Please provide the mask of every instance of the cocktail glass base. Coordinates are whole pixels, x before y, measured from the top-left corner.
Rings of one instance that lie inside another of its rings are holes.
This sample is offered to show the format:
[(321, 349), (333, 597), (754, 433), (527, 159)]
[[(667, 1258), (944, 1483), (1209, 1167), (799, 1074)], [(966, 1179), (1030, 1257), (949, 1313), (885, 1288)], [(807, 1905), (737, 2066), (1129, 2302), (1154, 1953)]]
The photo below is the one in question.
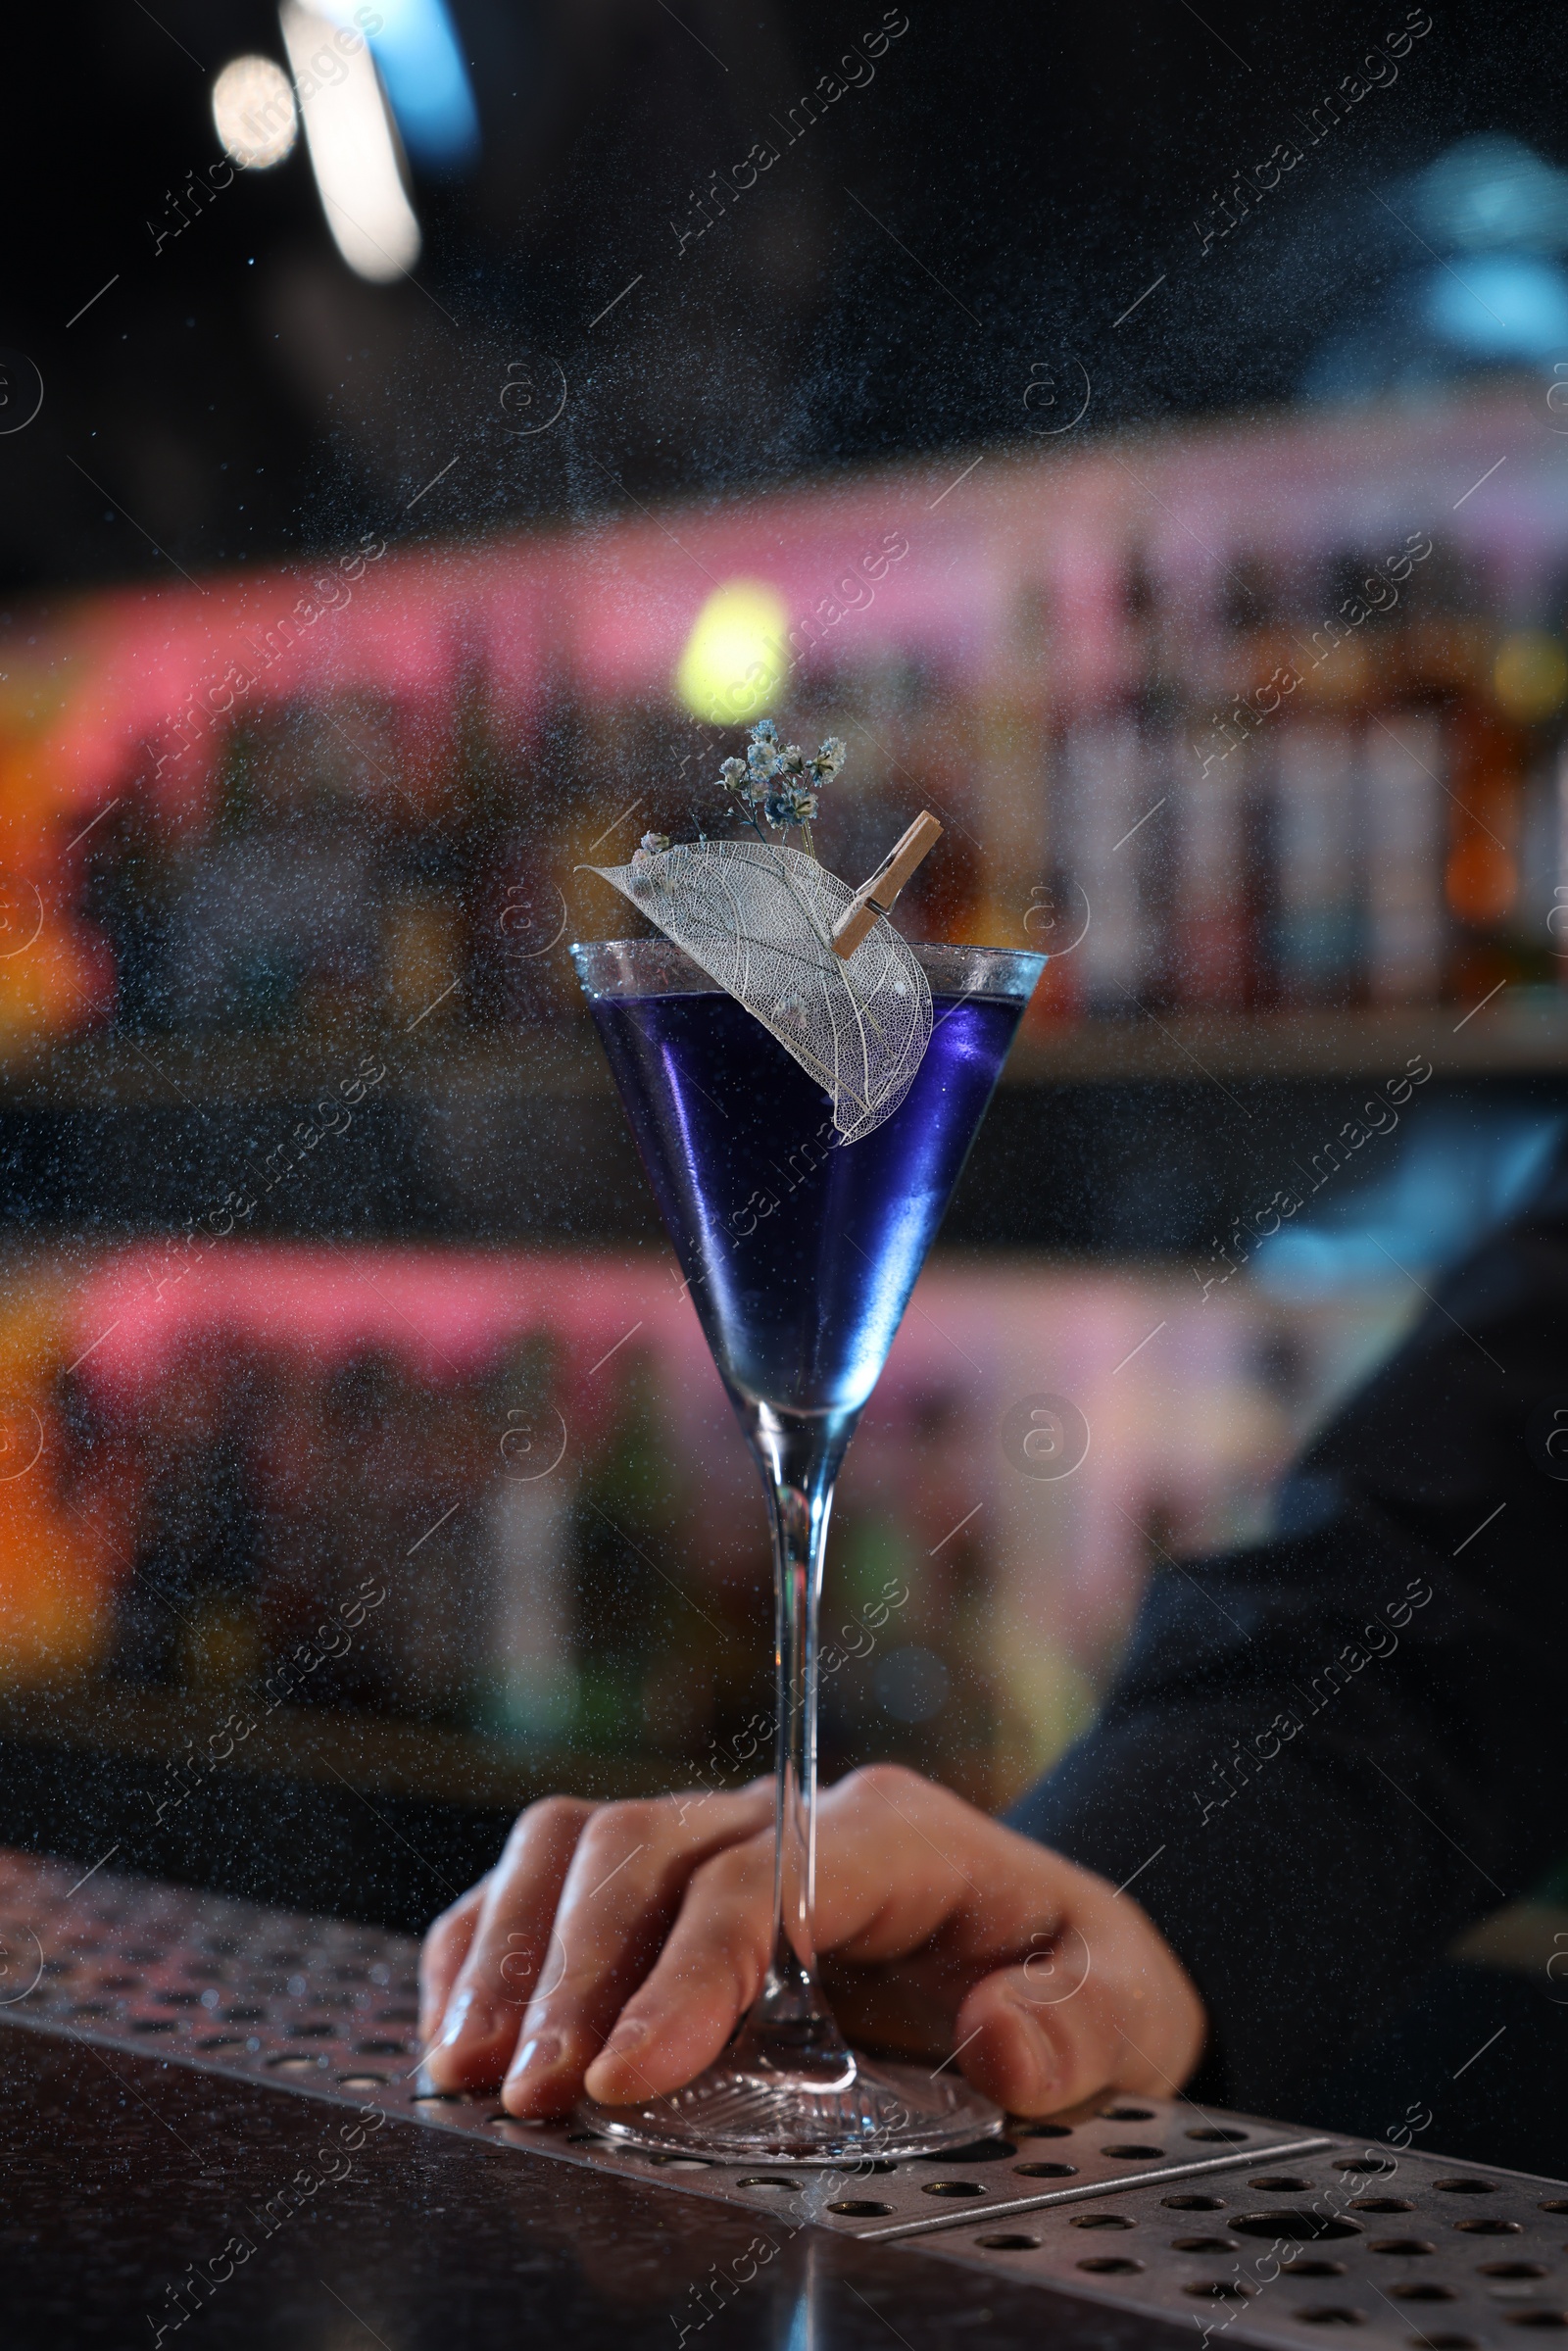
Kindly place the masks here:
[(797, 2076), (736, 2066), (721, 2059), (680, 2089), (634, 2106), (612, 2107), (587, 2099), (574, 2110), (576, 2123), (611, 2139), (649, 2150), (719, 2161), (834, 2165), (941, 2152), (997, 2133), (1004, 2120), (1002, 2110), (953, 2072), (850, 2055), (838, 2077)]

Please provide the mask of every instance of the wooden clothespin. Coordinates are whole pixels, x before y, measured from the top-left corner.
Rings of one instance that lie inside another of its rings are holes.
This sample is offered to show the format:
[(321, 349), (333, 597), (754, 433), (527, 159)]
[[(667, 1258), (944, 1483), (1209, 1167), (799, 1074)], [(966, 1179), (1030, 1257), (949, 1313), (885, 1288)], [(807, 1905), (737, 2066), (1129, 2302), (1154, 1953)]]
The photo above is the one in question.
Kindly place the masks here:
[(894, 902), (943, 832), (940, 821), (928, 811), (922, 811), (860, 888), (834, 927), (831, 940), (835, 954), (848, 961), (873, 926), (877, 916), (889, 914)]

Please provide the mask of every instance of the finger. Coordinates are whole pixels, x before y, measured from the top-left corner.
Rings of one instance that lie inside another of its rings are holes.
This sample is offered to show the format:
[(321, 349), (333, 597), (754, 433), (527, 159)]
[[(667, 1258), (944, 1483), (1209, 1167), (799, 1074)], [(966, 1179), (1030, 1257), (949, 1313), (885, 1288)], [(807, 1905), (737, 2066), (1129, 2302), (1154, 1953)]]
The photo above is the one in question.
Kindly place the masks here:
[[(626, 2103), (679, 2086), (716, 2057), (763, 1980), (773, 1926), (773, 1840), (770, 1831), (728, 1848), (695, 1871), (659, 1959), (625, 2006), (585, 2079), (590, 2093), (609, 2104)], [(818, 1815), (817, 1924), (820, 1945), (868, 1962), (919, 1948), (974, 1895), (974, 1882), (954, 1854), (959, 1800), (898, 1767), (878, 1766), (851, 1775), (823, 1796)]]
[(489, 1880), (489, 1873), (433, 1921), (423, 1939), (419, 1956), (420, 2040), (429, 2040), (434, 2034), (448, 2005), (452, 1984), (468, 1951), (479, 1917)]
[[(771, 1812), (771, 1790), (761, 1784), (689, 1807), (670, 1799), (606, 1806), (587, 1825), (572, 1860), (556, 1919), (560, 1981), (538, 1986), (520, 2029), (516, 2057), (504, 2085), (504, 2102), (514, 2115), (560, 2112), (574, 2098), (623, 2005), (654, 1959), (692, 1875), (723, 1848), (756, 1834)], [(629, 2098), (651, 2094), (633, 2068)]]
[(773, 1914), (774, 1840), (771, 1826), (741, 1843), (732, 1844), (697, 1869), (660, 1957), (640, 1988), (626, 2001), (585, 2077), (589, 2094), (614, 2106), (661, 2094), (687, 2082), (717, 2057), (760, 1987), (768, 1962)]
[(1041, 1848), (985, 1821), (956, 1796), (903, 1766), (881, 1763), (856, 1770), (823, 1795), (818, 1810), (816, 1935), (819, 1949), (832, 1949), (848, 1960), (872, 1964), (915, 1951), (967, 1915), (1010, 1942), (1016, 1930), (1009, 1914), (1039, 1916), (1039, 1889), (1022, 1886), (998, 1894), (995, 1866), (976, 1878), (975, 1830), (1017, 1845), (1020, 1861), (1038, 1870)]
[(1135, 1903), (1107, 1891), (1076, 1906), (1048, 1950), (988, 1975), (967, 1994), (955, 2021), (955, 2045), (967, 2078), (1010, 2112), (1031, 2116), (1050, 2114), (1115, 2087), (1174, 2094), (1199, 2061), (1203, 2039), (1203, 2012), (1196, 1991), (1154, 1927)]
[(528, 1807), (514, 1824), (500, 1863), (489, 1877), (465, 1956), (453, 1982), (434, 2046), (426, 2053), (426, 2068), (437, 2086), (451, 2089), (498, 2082), (514, 2045), (525, 2004), (551, 1954), (551, 1927), (576, 1845), (596, 1807), (584, 1799), (557, 1795)]

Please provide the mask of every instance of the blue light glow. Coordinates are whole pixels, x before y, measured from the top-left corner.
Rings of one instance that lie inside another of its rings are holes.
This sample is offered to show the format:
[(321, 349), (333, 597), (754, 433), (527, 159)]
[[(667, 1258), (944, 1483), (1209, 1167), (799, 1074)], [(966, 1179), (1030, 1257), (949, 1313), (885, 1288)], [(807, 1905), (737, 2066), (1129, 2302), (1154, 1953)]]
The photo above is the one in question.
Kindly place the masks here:
[(1325, 1296), (1433, 1272), (1458, 1259), (1519, 1207), (1543, 1174), (1563, 1133), (1563, 1119), (1526, 1111), (1498, 1110), (1480, 1120), (1471, 1112), (1435, 1108), (1405, 1141), (1396, 1165), (1379, 1179), (1355, 1185), (1344, 1198), (1325, 1200), (1317, 1217), (1284, 1227), (1255, 1250), (1252, 1267), (1260, 1287), (1283, 1296)]
[(350, 10), (347, 0), (335, 0), (326, 12), (341, 24), (363, 26), (407, 151), (415, 164), (436, 171), (460, 169), (476, 157), (479, 145), (479, 122), (471, 82), (445, 0), (375, 0), (374, 10)]
[(1430, 329), (1450, 343), (1485, 357), (1525, 360), (1546, 357), (1568, 344), (1568, 278), (1558, 265), (1530, 255), (1469, 255), (1456, 265), (1435, 269), (1424, 280), (1424, 305)]

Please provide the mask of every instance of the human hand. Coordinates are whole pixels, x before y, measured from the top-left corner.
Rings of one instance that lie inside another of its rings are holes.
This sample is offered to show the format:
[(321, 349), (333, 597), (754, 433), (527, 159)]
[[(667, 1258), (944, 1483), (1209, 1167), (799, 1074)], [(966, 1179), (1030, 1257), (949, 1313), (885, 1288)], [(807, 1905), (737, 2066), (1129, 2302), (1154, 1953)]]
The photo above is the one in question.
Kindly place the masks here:
[[(431, 2078), (443, 2089), (481, 2088), (504, 2077), (503, 2104), (517, 2117), (563, 2113), (583, 2089), (608, 2104), (629, 2104), (677, 2088), (718, 2056), (762, 1983), (769, 1955), (773, 1870), (771, 1784), (733, 1792), (603, 1804), (557, 1795), (520, 1814), (498, 1866), (433, 1923), (421, 1953), (421, 2027)], [(820, 1795), (817, 1820), (816, 1933), (823, 1973), (844, 2028), (910, 2053), (955, 2054), (965, 2077), (1010, 2112), (1040, 2117), (1110, 2088), (1173, 2093), (1198, 2064), (1206, 2027), (1200, 1999), (1177, 1958), (1134, 1899), (900, 1765), (858, 1770)]]

